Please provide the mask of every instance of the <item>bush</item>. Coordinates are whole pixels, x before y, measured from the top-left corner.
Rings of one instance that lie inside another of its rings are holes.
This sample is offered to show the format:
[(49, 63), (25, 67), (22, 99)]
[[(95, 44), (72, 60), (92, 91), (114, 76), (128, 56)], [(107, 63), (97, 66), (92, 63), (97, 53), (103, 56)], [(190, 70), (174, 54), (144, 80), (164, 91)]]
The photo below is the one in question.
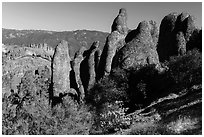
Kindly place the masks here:
[(91, 134), (110, 134), (122, 130), (120, 129), (125, 129), (129, 127), (131, 124), (131, 120), (133, 120), (129, 117), (125, 115), (127, 114), (125, 112), (127, 108), (124, 108), (123, 102), (121, 101), (117, 101), (113, 103), (108, 103), (104, 104), (104, 106), (103, 111), (102, 111), (99, 113), (96, 112), (95, 115), (95, 119), (94, 123), (92, 127), (93, 130), (92, 130)]
[(86, 103), (91, 105), (94, 122), (92, 128), (91, 134), (107, 134), (118, 131), (122, 128), (128, 127), (130, 123), (130, 119), (125, 116), (125, 114), (127, 110), (127, 108), (125, 108), (124, 103), (128, 101), (128, 97), (126, 91), (128, 85), (125, 73), (119, 73), (123, 70), (116, 70), (114, 73), (109, 76), (105, 77), (97, 82), (94, 86), (90, 91), (88, 91), (86, 98)]
[(64, 107), (61, 105), (56, 106), (53, 110), (48, 106), (43, 105), (38, 101), (33, 101), (32, 104), (28, 105), (24, 105), (23, 107), (19, 109), (14, 106), (9, 106), (11, 105), (8, 101), (4, 101), (3, 103), (2, 130), (2, 134), (7, 135), (55, 135), (64, 134), (62, 135), (69, 134), (88, 134), (92, 124), (91, 119), (92, 119), (91, 115), (92, 114), (87, 111), (88, 110), (85, 105), (80, 107), (74, 102), (69, 98), (69, 100), (67, 97), (67, 101), (64, 102)]
[(117, 101), (124, 101), (128, 99), (126, 92), (123, 88), (119, 87), (118, 88), (117, 82), (113, 79), (109, 77), (104, 77), (104, 78), (97, 82), (92, 89), (91, 88), (89, 92), (88, 90), (87, 96), (85, 98), (87, 103), (90, 104), (98, 109), (103, 107), (103, 104), (107, 103), (111, 103)]
[(183, 56), (179, 56), (171, 57), (170, 61), (167, 64), (169, 68), (169, 70), (167, 73), (168, 77), (174, 82), (174, 85), (171, 87), (175, 89), (173, 90), (180, 91), (181, 89), (193, 87), (192, 86), (194, 85), (201, 84), (202, 80), (202, 54), (197, 50), (194, 50), (187, 52), (187, 54)]
[(176, 93), (181, 92), (181, 91), (186, 89), (190, 89), (192, 86), (201, 84), (202, 78), (202, 57), (201, 53), (197, 50), (191, 50), (193, 51), (188, 51), (186, 55), (181, 56), (177, 56), (171, 57), (170, 62), (166, 62), (162, 65), (168, 66), (165, 68), (169, 68), (164, 71), (166, 72), (160, 73), (156, 70), (154, 65), (150, 65), (142, 67), (140, 70), (134, 70), (134, 69), (129, 71), (128, 80), (128, 94), (131, 101), (130, 103), (131, 107), (133, 107), (133, 110), (139, 107), (134, 107), (141, 103), (142, 106), (146, 106), (149, 104), (154, 100), (167, 95), (171, 93)]
[(7, 135), (41, 135), (58, 134), (56, 135), (63, 134), (88, 134), (92, 124), (92, 116), (90, 112), (88, 112), (88, 108), (84, 105), (80, 106), (69, 97), (64, 97), (63, 104), (56, 105), (53, 110), (49, 104), (48, 87), (49, 83), (49, 78), (46, 77), (46, 71), (42, 70), (35, 76), (32, 71), (28, 71), (22, 79), (20, 84), (18, 87), (18, 93), (12, 93), (8, 96), (3, 94), (4, 98), (2, 105), (2, 134)]

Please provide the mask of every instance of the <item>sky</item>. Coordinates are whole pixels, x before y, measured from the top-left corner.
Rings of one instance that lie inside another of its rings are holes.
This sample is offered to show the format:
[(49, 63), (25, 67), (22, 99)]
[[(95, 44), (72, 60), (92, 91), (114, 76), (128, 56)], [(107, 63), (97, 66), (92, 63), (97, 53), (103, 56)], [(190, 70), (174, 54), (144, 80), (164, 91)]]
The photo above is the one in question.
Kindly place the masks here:
[(36, 3), (32, 2), (2, 2), (2, 27), (9, 29), (21, 29), (19, 30), (28, 29), (40, 30), (61, 31), (69, 31), (85, 29), (90, 30), (95, 30), (107, 32), (111, 32), (111, 26), (114, 19), (118, 14), (119, 8), (126, 8), (128, 16), (127, 24), (130, 29), (135, 29), (141, 21), (146, 20), (152, 20), (156, 21), (159, 26), (163, 17), (167, 15), (172, 12), (176, 12), (180, 13), (183, 12), (187, 12), (195, 17), (196, 21), (196, 24), (200, 29), (202, 25), (202, 2), (184, 2), (180, 3), (176, 2), (166, 2), (162, 3), (156, 2), (110, 2), (97, 2), (93, 3), (87, 2), (80, 2), (76, 3), (70, 2), (40, 2)]

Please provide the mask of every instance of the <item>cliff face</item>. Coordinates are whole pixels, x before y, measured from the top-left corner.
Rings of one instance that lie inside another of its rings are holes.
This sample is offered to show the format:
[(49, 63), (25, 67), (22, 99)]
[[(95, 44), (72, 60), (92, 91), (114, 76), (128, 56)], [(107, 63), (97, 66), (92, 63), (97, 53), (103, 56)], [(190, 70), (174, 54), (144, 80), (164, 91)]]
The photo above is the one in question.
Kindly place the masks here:
[(139, 69), (141, 67), (145, 65), (152, 64), (159, 65), (158, 55), (157, 54), (156, 47), (157, 43), (157, 39), (155, 36), (157, 32), (153, 32), (156, 30), (153, 30), (151, 25), (150, 22), (144, 21), (138, 25), (137, 29), (130, 32), (129, 33), (126, 38), (129, 42), (122, 48), (118, 51), (117, 59), (116, 57), (115, 59), (119, 67), (120, 67), (123, 69), (128, 69), (126, 70), (133, 68)]
[(170, 13), (169, 15), (165, 16), (161, 22), (160, 29), (158, 45), (157, 49), (159, 56), (160, 61), (163, 62), (166, 60), (168, 60), (170, 56), (177, 55), (181, 53), (183, 54), (188, 50), (195, 48), (197, 45), (197, 49), (199, 47), (193, 39), (194, 35), (198, 35), (199, 34), (195, 32), (200, 30), (196, 29), (195, 22), (192, 16), (187, 13), (180, 13), (182, 14), (175, 13)]

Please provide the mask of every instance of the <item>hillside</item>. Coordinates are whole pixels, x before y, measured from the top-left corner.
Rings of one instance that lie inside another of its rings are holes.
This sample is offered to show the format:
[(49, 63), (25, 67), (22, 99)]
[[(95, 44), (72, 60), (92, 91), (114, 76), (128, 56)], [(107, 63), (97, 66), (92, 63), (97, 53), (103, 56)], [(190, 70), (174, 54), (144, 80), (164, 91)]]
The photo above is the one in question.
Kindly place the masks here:
[(84, 46), (88, 49), (94, 41), (99, 41), (100, 43), (100, 48), (102, 49), (105, 43), (108, 33), (97, 31), (82, 30), (70, 31), (57, 32), (55, 31), (35, 30), (24, 30), (4, 29), (3, 27), (2, 32), (2, 43), (6, 45), (12, 45), (27, 46), (31, 44), (42, 44), (46, 43), (51, 47), (54, 49), (61, 40), (65, 40), (70, 42), (69, 43), (71, 57), (73, 57), (74, 53), (83, 45)]

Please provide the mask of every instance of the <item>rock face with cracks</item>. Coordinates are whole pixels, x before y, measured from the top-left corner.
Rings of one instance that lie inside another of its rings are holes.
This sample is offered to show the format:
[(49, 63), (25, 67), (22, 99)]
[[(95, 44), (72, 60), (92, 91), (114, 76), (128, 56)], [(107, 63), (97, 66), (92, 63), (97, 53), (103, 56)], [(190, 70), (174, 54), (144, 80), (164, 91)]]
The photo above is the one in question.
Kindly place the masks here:
[(59, 93), (68, 93), (70, 89), (70, 83), (69, 76), (71, 68), (70, 65), (70, 58), (69, 53), (68, 42), (63, 40), (63, 41), (60, 42), (55, 49), (55, 50), (52, 62), (52, 71), (53, 91), (54, 92), (53, 95), (55, 96), (59, 96)]
[(99, 51), (99, 41), (97, 41), (93, 43), (90, 49), (91, 49), (90, 54), (88, 57), (89, 74), (88, 90), (92, 88), (95, 82), (96, 78), (97, 67), (99, 56), (100, 53), (96, 52)]
[(178, 32), (178, 34), (176, 36), (176, 42), (178, 50), (178, 55), (184, 55), (186, 52), (186, 41), (184, 36), (182, 32)]
[(102, 77), (105, 75), (109, 75), (109, 74), (111, 71), (112, 62), (113, 58), (118, 50), (122, 48), (125, 44), (125, 38), (128, 32), (127, 21), (127, 15), (126, 10), (122, 8), (122, 9), (119, 10), (119, 13), (117, 17), (115, 18), (113, 23), (112, 26), (111, 34), (107, 37), (105, 46), (104, 47), (100, 60), (99, 68), (101, 68), (100, 77)]
[(79, 51), (77, 52), (76, 53), (72, 64), (74, 73), (75, 74), (75, 78), (77, 86), (77, 88), (79, 92), (80, 96), (79, 94), (81, 100), (83, 100), (85, 96), (84, 88), (81, 80), (80, 73), (80, 65), (81, 63), (84, 59), (83, 54), (86, 49), (85, 47), (81, 47)]
[(122, 8), (119, 10), (119, 14), (118, 15), (114, 20), (111, 28), (111, 32), (116, 31), (117, 31), (122, 34), (127, 34), (128, 30), (127, 23), (127, 14), (126, 9)]
[(144, 22), (140, 22), (136, 30), (131, 31), (126, 38), (127, 41), (129, 41), (124, 47), (120, 49), (116, 58), (115, 59), (119, 67), (123, 69), (128, 70), (133, 68), (135, 69), (139, 69), (143, 66), (150, 64), (160, 65), (159, 61), (158, 56), (156, 49), (156, 43), (157, 41), (156, 36), (157, 31), (156, 26), (152, 27), (152, 21), (148, 22), (146, 21), (142, 21)]

